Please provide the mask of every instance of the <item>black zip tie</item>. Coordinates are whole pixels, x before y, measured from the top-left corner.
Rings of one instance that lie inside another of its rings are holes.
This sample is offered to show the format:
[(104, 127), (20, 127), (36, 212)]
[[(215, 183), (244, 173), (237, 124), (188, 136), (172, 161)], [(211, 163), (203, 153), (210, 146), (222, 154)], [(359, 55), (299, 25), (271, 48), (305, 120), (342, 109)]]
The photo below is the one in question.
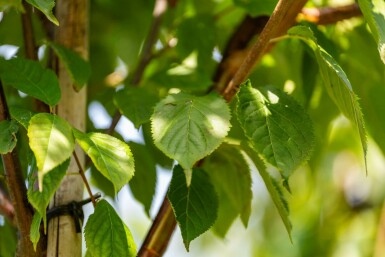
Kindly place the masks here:
[[(46, 215), (48, 221), (53, 218), (56, 217), (65, 215), (69, 215), (73, 217), (74, 219), (76, 232), (79, 233), (81, 232), (81, 223), (83, 223), (84, 217), (82, 206), (87, 204), (91, 202), (91, 198), (88, 198), (79, 202), (73, 201), (67, 204), (59, 206), (56, 206), (48, 210)], [(98, 193), (93, 196), (95, 200), (96, 200), (101, 197), (101, 193)]]

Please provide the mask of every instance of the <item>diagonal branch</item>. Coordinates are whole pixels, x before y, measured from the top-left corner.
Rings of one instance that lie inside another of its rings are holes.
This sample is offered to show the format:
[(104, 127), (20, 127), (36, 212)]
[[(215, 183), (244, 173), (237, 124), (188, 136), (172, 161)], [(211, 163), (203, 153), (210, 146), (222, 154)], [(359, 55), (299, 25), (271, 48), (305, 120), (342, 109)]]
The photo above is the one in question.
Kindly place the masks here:
[(357, 3), (348, 5), (335, 7), (313, 8), (303, 8), (301, 13), (297, 16), (299, 20), (304, 20), (315, 23), (319, 25), (323, 25), (334, 24), (339, 21), (350, 18), (359, 16), (363, 15)]
[[(130, 83), (133, 86), (137, 86), (140, 82), (143, 76), (145, 70), (147, 66), (151, 60), (153, 55), (152, 51), (158, 37), (161, 25), (161, 22), (165, 13), (167, 9), (167, 0), (156, 0), (153, 12), (153, 20), (148, 34), (145, 41), (138, 65), (133, 75), (132, 79)], [(108, 134), (112, 134), (121, 117), (122, 116), (118, 110), (116, 110), (114, 115), (110, 127), (104, 132)]]

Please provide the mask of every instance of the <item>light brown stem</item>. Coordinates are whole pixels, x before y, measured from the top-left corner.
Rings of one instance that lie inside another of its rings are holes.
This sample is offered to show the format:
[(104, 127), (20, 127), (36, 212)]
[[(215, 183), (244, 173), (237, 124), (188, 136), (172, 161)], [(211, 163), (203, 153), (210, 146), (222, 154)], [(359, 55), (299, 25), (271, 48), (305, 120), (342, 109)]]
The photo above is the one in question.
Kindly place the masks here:
[(349, 5), (335, 7), (313, 8), (303, 8), (301, 12), (298, 16), (298, 20), (304, 20), (321, 25), (335, 24), (336, 22), (354, 17), (360, 16), (363, 14), (359, 8), (358, 4), (354, 3)]
[(94, 208), (96, 207), (96, 201), (89, 184), (79, 159), (76, 153), (77, 152), (73, 152), (73, 155), (77, 164), (79, 170), (79, 174), (81, 175), (83, 182), (86, 187), (86, 189), (89, 195)]

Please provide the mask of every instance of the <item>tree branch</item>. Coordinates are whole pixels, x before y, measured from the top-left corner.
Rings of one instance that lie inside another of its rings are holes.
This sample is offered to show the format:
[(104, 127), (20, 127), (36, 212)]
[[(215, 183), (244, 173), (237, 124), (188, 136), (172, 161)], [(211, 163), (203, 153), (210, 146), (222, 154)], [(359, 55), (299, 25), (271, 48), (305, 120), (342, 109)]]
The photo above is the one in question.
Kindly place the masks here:
[[(151, 60), (153, 55), (152, 51), (158, 37), (162, 19), (167, 9), (167, 0), (156, 0), (155, 5), (153, 11), (153, 20), (148, 34), (145, 40), (144, 46), (142, 51), (138, 65), (134, 73), (130, 82), (130, 85), (137, 86), (140, 82), (143, 76), (145, 70), (147, 66)], [(113, 119), (109, 128), (104, 132), (108, 134), (112, 134), (121, 117), (122, 116), (118, 110), (116, 110)]]
[(89, 195), (94, 208), (96, 207), (96, 201), (94, 195), (93, 195), (89, 184), (86, 177), (80, 161), (75, 151), (73, 153), (74, 158), (79, 169), (79, 174), (81, 175), (83, 182), (86, 187), (87, 191)]
[[(20, 239), (17, 252), (17, 256), (28, 257), (43, 256), (42, 240), (39, 241), (36, 251), (36, 253), (30, 240), (30, 230), (33, 214), (33, 210), (28, 202), (27, 193), (22, 171), (19, 162), (19, 160), (16, 149), (10, 153), (2, 155), (3, 164), (6, 175), (6, 181), (15, 211), (15, 215), (18, 228), (20, 232)], [(0, 80), (0, 121), (5, 120), (9, 120), (10, 116), (2, 84)]]
[(248, 54), (234, 76), (230, 81), (222, 94), (226, 101), (230, 101), (238, 91), (240, 85), (248, 76), (253, 68), (261, 59), (263, 55), (268, 48), (270, 40), (283, 34), (295, 23), (295, 19), (307, 0), (280, 0), (277, 5), (272, 15), (258, 38), (257, 42), (252, 47), (249, 51)]
[(298, 16), (298, 20), (305, 20), (309, 22), (312, 22), (319, 25), (326, 25), (333, 24), (339, 21), (350, 18), (359, 16), (363, 15), (357, 3), (353, 4), (336, 7), (312, 8), (303, 8), (301, 13)]

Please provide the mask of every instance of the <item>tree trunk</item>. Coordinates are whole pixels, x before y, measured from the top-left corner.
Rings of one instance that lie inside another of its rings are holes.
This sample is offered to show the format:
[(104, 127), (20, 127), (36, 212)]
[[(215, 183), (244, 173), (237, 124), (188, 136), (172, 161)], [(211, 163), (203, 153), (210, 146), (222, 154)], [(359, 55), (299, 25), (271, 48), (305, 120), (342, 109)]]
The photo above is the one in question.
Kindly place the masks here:
[[(56, 7), (56, 16), (60, 23), (55, 32), (55, 41), (64, 46), (72, 49), (78, 53), (84, 58), (88, 57), (88, 0), (58, 0)], [(47, 257), (59, 256), (78, 257), (82, 256), (82, 242), (82, 234), (76, 232), (74, 218), (68, 215), (63, 215), (50, 220), (48, 227), (48, 242)], [(61, 117), (67, 120), (71, 125), (80, 130), (85, 131), (86, 111), (86, 88), (84, 87), (80, 92), (76, 92), (73, 88), (73, 83), (62, 62), (57, 61), (56, 69), (61, 88), (62, 96), (61, 100), (57, 107), (56, 113)], [(80, 201), (83, 196), (83, 183), (81, 177), (77, 175), (67, 175), (64, 179), (60, 187), (57, 191), (50, 205), (50, 207), (63, 205), (73, 201)], [(67, 172), (73, 174), (79, 171), (79, 169), (73, 157)], [(81, 164), (84, 165), (84, 155), (79, 148), (75, 148)]]

